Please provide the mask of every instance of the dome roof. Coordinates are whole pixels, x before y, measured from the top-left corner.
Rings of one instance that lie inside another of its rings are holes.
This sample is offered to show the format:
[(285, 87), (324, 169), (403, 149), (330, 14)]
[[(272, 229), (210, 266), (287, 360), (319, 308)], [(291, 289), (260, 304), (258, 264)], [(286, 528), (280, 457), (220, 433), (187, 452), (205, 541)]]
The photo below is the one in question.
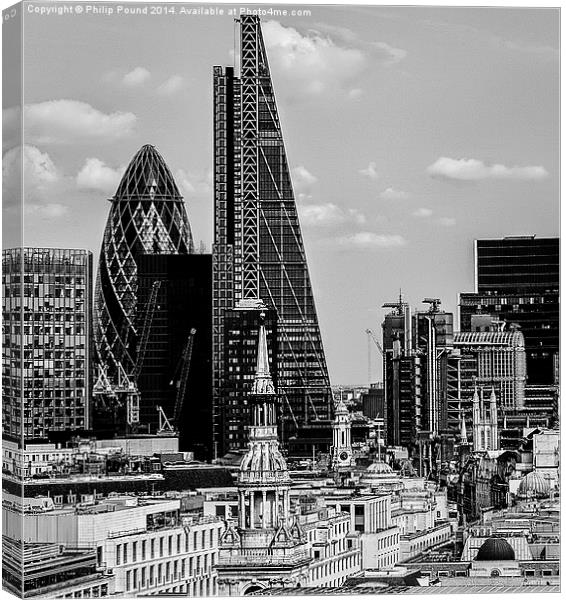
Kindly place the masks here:
[(378, 460), (373, 462), (366, 470), (366, 475), (369, 474), (383, 475), (388, 474), (393, 474), (393, 469), (389, 465), (382, 461)]
[(490, 561), (515, 560), (515, 552), (509, 543), (503, 538), (495, 537), (491, 537), (484, 542), (478, 551), (475, 560), (480, 561)]
[(521, 481), (518, 488), (517, 495), (521, 497), (544, 497), (550, 495), (550, 485), (547, 479), (540, 473), (536, 471), (532, 471), (525, 476)]

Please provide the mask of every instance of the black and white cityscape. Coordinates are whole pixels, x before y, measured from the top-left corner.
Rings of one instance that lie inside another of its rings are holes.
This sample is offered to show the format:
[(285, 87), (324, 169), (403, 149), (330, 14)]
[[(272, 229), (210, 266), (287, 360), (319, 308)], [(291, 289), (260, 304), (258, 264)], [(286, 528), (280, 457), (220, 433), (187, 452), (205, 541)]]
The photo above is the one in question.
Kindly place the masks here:
[(4, 11), (2, 370), (3, 588), (25, 599), (467, 593), (560, 593), (559, 269), (559, 10), (348, 6), (24, 2)]

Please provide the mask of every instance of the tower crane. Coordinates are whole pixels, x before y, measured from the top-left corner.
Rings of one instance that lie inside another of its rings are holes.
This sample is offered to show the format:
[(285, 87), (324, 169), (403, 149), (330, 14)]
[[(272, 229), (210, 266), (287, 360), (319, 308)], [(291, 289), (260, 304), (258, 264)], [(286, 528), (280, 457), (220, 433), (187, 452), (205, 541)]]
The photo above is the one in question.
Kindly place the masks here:
[(140, 421), (139, 406), (140, 395), (137, 381), (141, 372), (146, 353), (149, 334), (155, 311), (157, 297), (161, 284), (161, 280), (155, 280), (152, 285), (150, 296), (145, 308), (141, 333), (137, 351), (136, 361), (130, 375), (126, 373), (121, 361), (121, 357), (116, 358), (117, 373), (115, 382), (111, 382), (107, 374), (106, 367), (99, 365), (99, 374), (93, 390), (93, 395), (98, 397), (101, 405), (107, 409), (112, 409), (115, 415), (117, 407), (126, 406), (126, 420), (129, 427), (135, 431)]
[(174, 424), (178, 428), (182, 409), (187, 387), (188, 377), (190, 369), (194, 339), (197, 329), (191, 328), (186, 344), (181, 357), (181, 365), (180, 376), (177, 385), (177, 391), (173, 419)]
[(382, 347), (372, 330), (368, 328), (365, 331), (367, 335), (368, 343), (368, 383), (371, 383), (371, 340), (373, 342), (382, 356), (384, 356), (384, 352)]

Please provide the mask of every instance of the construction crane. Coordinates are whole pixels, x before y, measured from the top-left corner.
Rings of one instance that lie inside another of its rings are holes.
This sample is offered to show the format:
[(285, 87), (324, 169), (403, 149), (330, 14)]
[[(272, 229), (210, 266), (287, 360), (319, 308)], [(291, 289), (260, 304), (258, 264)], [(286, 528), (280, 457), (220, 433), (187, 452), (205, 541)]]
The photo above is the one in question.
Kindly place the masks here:
[(368, 328), (365, 331), (367, 335), (368, 345), (368, 383), (371, 383), (371, 340), (373, 342), (382, 356), (384, 356), (384, 352), (382, 347), (372, 330)]
[(155, 311), (157, 298), (162, 283), (159, 279), (153, 282), (150, 294), (144, 313), (144, 318), (136, 355), (136, 362), (132, 374), (133, 380), (137, 382), (142, 369), (147, 349), (147, 345)]
[(422, 302), (430, 305), (429, 310), (430, 313), (437, 313), (439, 312), (439, 308), (441, 304), (441, 300), (438, 298), (423, 298)]
[[(161, 280), (155, 280), (152, 285), (150, 296), (145, 308), (141, 333), (136, 355), (136, 360), (130, 375), (126, 373), (121, 361), (121, 356), (117, 356), (115, 360), (117, 371), (116, 380), (112, 383), (107, 374), (107, 368), (99, 365), (99, 374), (93, 390), (93, 395), (97, 396), (100, 404), (107, 410), (112, 410), (115, 417), (118, 407), (125, 406), (126, 410), (126, 421), (131, 430), (136, 430), (140, 421), (140, 394), (137, 382), (142, 368), (146, 353), (149, 335), (155, 311), (157, 297), (161, 284)], [(125, 323), (122, 328), (124, 335), (128, 330)], [(124, 345), (123, 350), (127, 352)]]
[(180, 360), (180, 376), (177, 385), (177, 389), (173, 420), (174, 425), (178, 428), (179, 423), (186, 392), (188, 379), (190, 368), (194, 339), (196, 333), (196, 329), (192, 328), (191, 329)]

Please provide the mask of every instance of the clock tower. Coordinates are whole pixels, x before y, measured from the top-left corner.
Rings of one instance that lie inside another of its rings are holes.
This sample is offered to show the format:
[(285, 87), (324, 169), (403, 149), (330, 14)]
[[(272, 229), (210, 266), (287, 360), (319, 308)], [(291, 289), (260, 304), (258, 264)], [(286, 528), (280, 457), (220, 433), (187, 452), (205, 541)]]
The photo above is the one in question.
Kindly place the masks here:
[(349, 412), (341, 398), (335, 407), (335, 417), (333, 425), (333, 444), (331, 450), (331, 469), (338, 470), (355, 466), (351, 442), (351, 420)]

